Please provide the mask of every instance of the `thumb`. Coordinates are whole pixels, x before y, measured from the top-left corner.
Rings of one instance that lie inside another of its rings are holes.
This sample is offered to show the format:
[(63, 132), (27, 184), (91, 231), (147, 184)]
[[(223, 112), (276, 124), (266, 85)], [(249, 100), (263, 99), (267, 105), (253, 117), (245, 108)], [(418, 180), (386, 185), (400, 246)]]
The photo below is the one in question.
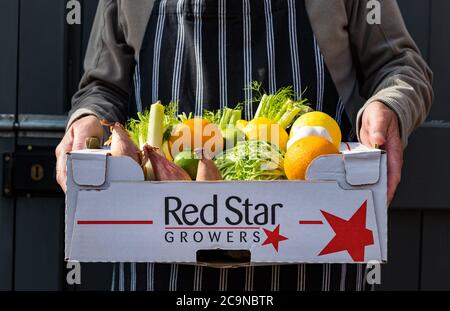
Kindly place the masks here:
[(98, 137), (100, 140), (103, 135), (103, 130), (99, 122), (96, 117), (86, 117), (79, 120), (78, 123), (73, 125), (73, 129), (74, 137), (73, 141), (72, 150), (80, 150), (86, 148), (86, 140), (91, 137)]
[(381, 118), (376, 118), (378, 119), (373, 118), (373, 119), (369, 121), (369, 126), (368, 131), (369, 137), (369, 141), (372, 147), (375, 147), (376, 145), (381, 146), (385, 145), (387, 140), (387, 134), (388, 124)]
[(73, 151), (84, 149), (85, 149), (86, 145), (86, 139), (89, 137), (86, 137), (85, 133), (81, 132), (74, 136), (74, 138), (72, 148)]
[(364, 128), (366, 139), (366, 143), (371, 147), (382, 146), (386, 144), (387, 140), (387, 134), (389, 123), (383, 115), (383, 114), (375, 111), (368, 115), (365, 123)]

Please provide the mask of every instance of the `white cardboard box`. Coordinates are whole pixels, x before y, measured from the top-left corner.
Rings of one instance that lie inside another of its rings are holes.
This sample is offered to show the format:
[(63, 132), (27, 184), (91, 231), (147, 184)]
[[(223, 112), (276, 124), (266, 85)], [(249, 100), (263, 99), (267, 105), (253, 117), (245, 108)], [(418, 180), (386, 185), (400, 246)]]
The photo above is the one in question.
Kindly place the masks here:
[(198, 250), (244, 250), (250, 252), (250, 265), (301, 263), (323, 263), (386, 262), (387, 256), (386, 155), (379, 150), (370, 150), (358, 144), (343, 144), (342, 154), (317, 158), (310, 166), (307, 173), (308, 181), (238, 182), (145, 182), (141, 168), (128, 157), (110, 157), (107, 150), (85, 150), (68, 154), (67, 177), (65, 255), (67, 260), (74, 260), (82, 262), (134, 262), (197, 263)]

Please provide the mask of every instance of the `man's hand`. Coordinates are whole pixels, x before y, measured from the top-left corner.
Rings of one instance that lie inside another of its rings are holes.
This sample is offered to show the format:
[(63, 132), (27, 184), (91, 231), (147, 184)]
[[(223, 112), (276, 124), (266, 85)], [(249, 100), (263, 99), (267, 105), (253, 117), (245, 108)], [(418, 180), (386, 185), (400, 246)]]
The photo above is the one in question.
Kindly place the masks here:
[(98, 119), (94, 116), (87, 116), (81, 118), (73, 123), (68, 130), (55, 151), (56, 159), (57, 157), (56, 168), (56, 178), (59, 185), (60, 185), (64, 192), (66, 192), (66, 180), (67, 176), (66, 171), (66, 154), (69, 152), (86, 148), (86, 139), (90, 137), (97, 137), (101, 139), (103, 136), (103, 129)]
[(387, 197), (389, 206), (393, 198), (397, 187), (401, 179), (401, 171), (403, 163), (403, 151), (398, 122), (397, 114), (381, 102), (373, 102), (367, 106), (363, 113), (360, 134), (361, 142), (365, 145), (372, 148), (377, 145), (386, 151), (387, 155), (388, 190)]

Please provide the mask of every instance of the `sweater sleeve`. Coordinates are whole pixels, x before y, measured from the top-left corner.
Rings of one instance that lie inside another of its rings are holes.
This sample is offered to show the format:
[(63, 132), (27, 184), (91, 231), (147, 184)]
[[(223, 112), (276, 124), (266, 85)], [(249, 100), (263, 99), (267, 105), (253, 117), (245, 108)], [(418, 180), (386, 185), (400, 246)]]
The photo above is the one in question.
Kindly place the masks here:
[(368, 1), (353, 0), (349, 16), (349, 29), (352, 53), (356, 59), (358, 69), (357, 73), (361, 96), (368, 98), (366, 103), (359, 111), (357, 115), (357, 135), (359, 135), (362, 115), (366, 106), (375, 101), (380, 101), (392, 109), (398, 116), (403, 147), (407, 145), (408, 137), (426, 118), (431, 107), (433, 98), (432, 81), (432, 72), (421, 55), (419, 50), (407, 30), (397, 3), (393, 0), (379, 2), (381, 22), (377, 24), (368, 23), (367, 16), (370, 11), (367, 7)]
[(80, 82), (79, 89), (72, 98), (72, 108), (70, 112), (67, 127), (80, 117), (88, 115), (94, 115), (101, 119), (123, 122), (126, 120), (129, 100), (132, 90), (132, 75), (135, 62), (133, 49), (126, 42), (124, 33), (119, 17), (118, 0), (101, 0), (99, 3), (86, 54), (84, 65), (85, 72)]

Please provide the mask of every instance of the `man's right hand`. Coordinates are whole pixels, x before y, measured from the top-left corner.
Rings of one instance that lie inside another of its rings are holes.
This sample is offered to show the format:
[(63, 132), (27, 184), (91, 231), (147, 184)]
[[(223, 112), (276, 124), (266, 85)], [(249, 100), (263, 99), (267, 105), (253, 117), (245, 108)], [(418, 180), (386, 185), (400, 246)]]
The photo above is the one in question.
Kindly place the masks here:
[(67, 177), (66, 170), (66, 159), (69, 152), (86, 148), (86, 139), (90, 137), (97, 137), (101, 139), (103, 136), (103, 129), (97, 117), (91, 115), (89, 116), (83, 117), (72, 123), (72, 124), (55, 150), (55, 154), (57, 159), (56, 166), (56, 178), (59, 185), (60, 185), (64, 192), (66, 192), (66, 181)]

